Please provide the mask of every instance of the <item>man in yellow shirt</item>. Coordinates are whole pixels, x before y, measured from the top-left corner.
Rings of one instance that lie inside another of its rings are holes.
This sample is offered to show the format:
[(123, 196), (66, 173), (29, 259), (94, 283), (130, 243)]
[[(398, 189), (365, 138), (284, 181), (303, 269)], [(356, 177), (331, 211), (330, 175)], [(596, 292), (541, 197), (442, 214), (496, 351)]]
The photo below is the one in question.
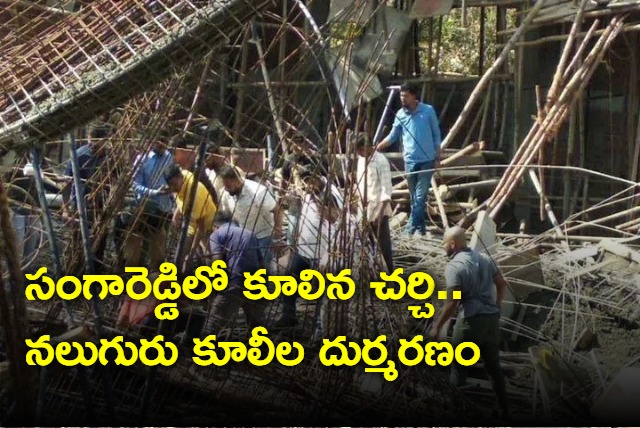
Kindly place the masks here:
[[(204, 246), (206, 248), (209, 236), (212, 231), (217, 208), (211, 195), (203, 184), (196, 181), (197, 186), (193, 206), (191, 213), (187, 239), (185, 243), (186, 254), (185, 261), (185, 265), (188, 265), (191, 258), (195, 253), (199, 246)], [(181, 226), (183, 217), (188, 207), (194, 181), (194, 175), (187, 170), (184, 170), (175, 164), (167, 173), (165, 177), (168, 187), (175, 195), (177, 208), (174, 214), (173, 220), (174, 224), (178, 229)]]

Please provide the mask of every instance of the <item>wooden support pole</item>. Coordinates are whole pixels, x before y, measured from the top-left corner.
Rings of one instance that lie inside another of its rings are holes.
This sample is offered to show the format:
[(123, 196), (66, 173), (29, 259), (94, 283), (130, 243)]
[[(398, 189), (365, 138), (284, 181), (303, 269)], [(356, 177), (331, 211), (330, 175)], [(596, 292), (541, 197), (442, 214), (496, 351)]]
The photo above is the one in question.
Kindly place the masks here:
[(440, 162), (440, 166), (443, 167), (451, 165), (455, 161), (461, 158), (477, 151), (484, 150), (485, 146), (484, 140), (479, 142), (475, 142), (458, 151), (454, 154), (444, 159)]
[[(482, 75), (484, 70), (485, 52), (485, 44), (486, 12), (485, 7), (480, 7), (480, 23), (479, 46), (479, 52), (478, 71), (478, 75)], [(482, 138), (482, 136), (479, 137)]]
[(635, 219), (619, 225), (615, 226), (616, 229), (620, 230), (624, 230), (629, 229), (638, 225), (640, 225), (640, 217), (639, 217)]
[(529, 177), (534, 187), (538, 193), (543, 204), (549, 220), (550, 221), (557, 236), (563, 236), (563, 234), (558, 221), (548, 200), (547, 197), (543, 191), (541, 184), (534, 170), (530, 169), (529, 172)]
[(517, 152), (521, 133), (521, 122), (522, 100), (523, 85), (524, 63), (524, 50), (522, 47), (518, 47), (515, 54), (516, 66), (514, 73), (514, 86), (513, 103), (514, 101), (513, 110), (514, 124), (513, 139), (511, 142), (511, 148), (509, 155)]
[(569, 227), (566, 230), (567, 233), (576, 231), (592, 225), (598, 225), (627, 216), (634, 215), (640, 212), (640, 208), (639, 206), (628, 209), (594, 220)]
[[(536, 91), (537, 113), (537, 121), (542, 121), (545, 115), (544, 110), (543, 94), (541, 86), (536, 85), (535, 89)], [(539, 167), (537, 176), (540, 181), (541, 192), (545, 195), (545, 179), (544, 170)], [(545, 221), (545, 204), (542, 198), (540, 199), (539, 210), (540, 210), (539, 215), (541, 221)], [(538, 159), (538, 164), (540, 165), (545, 163), (545, 158), (544, 147), (540, 149)]]
[(477, 140), (482, 142), (485, 138), (485, 132), (487, 124), (488, 117), (488, 113), (490, 108), (492, 98), (492, 94), (494, 91), (494, 82), (492, 81), (489, 86), (485, 99), (482, 111), (482, 117), (479, 131)]
[(437, 78), (439, 73), (440, 55), (442, 43), (443, 27), (443, 21), (444, 17), (439, 15), (438, 20), (438, 37), (436, 45), (436, 51), (434, 61), (434, 65), (433, 76)]
[(440, 194), (437, 190), (437, 184), (435, 178), (435, 173), (431, 180), (431, 186), (434, 190), (434, 194), (435, 196), (439, 214), (443, 225), (443, 229), (446, 230), (449, 226), (448, 220)]
[(498, 143), (496, 148), (500, 151), (503, 151), (504, 147), (504, 142), (506, 134), (507, 121), (507, 117), (509, 104), (509, 84), (506, 82), (502, 82), (503, 91), (502, 96), (502, 108), (500, 124), (499, 132)]
[(566, 43), (562, 51), (560, 59), (553, 78), (552, 84), (547, 94), (547, 105), (554, 103), (556, 101), (560, 86), (564, 80), (564, 74), (568, 59), (577, 34), (581, 26), (584, 10), (589, 0), (581, 0), (581, 3), (576, 15)]
[[(575, 105), (573, 105), (571, 109), (569, 120), (569, 127), (568, 144), (566, 156), (565, 165), (570, 166), (574, 164), (574, 156), (577, 134), (577, 117)], [(571, 181), (571, 175), (569, 171), (565, 170), (563, 174), (563, 203), (562, 207), (563, 217), (566, 218), (572, 213), (569, 211), (570, 205), (570, 199), (572, 194)]]
[[(640, 182), (640, 110), (639, 105), (640, 89), (637, 78), (639, 70), (639, 64), (638, 53), (634, 49), (640, 42), (640, 36), (636, 35), (635, 40), (635, 46), (631, 41), (630, 48), (632, 57), (631, 72), (629, 76), (630, 93), (633, 94), (632, 105), (629, 111), (629, 122), (636, 121), (635, 134), (635, 142), (631, 156), (631, 164), (629, 168), (629, 180), (633, 181)], [(640, 197), (632, 201), (632, 206), (640, 204)], [(630, 131), (630, 135), (629, 141), (634, 141), (633, 131)], [(630, 123), (630, 129), (633, 130), (633, 123)], [(635, 81), (631, 80), (636, 77)]]
[(448, 109), (456, 89), (457, 85), (457, 84), (454, 83), (450, 91), (440, 112), (438, 119), (439, 119), (439, 123), (442, 123), (442, 121)]
[(615, 17), (609, 24), (606, 31), (596, 44), (580, 69), (573, 76), (563, 89), (558, 101), (551, 107), (542, 124), (535, 122), (525, 140), (512, 162), (513, 168), (508, 168), (503, 177), (503, 182), (498, 187), (490, 199), (485, 203), (489, 206), (494, 206), (489, 216), (494, 217), (519, 182), (525, 170), (520, 165), (528, 165), (534, 158), (542, 145), (546, 143), (550, 136), (553, 136), (561, 123), (566, 118), (568, 107), (587, 84), (604, 54), (619, 32), (622, 25), (622, 18)]
[(438, 191), (442, 190), (442, 194), (443, 193), (462, 190), (473, 190), (477, 188), (490, 187), (496, 186), (499, 181), (499, 178), (494, 178), (485, 180), (477, 181), (473, 181), (468, 183), (464, 183), (449, 185), (440, 185)]
[(471, 140), (477, 127), (481, 120), (483, 116), (482, 112), (484, 111), (487, 105), (487, 98), (490, 97), (485, 97), (481, 106), (478, 112), (474, 116), (474, 118), (460, 148), (466, 148)]

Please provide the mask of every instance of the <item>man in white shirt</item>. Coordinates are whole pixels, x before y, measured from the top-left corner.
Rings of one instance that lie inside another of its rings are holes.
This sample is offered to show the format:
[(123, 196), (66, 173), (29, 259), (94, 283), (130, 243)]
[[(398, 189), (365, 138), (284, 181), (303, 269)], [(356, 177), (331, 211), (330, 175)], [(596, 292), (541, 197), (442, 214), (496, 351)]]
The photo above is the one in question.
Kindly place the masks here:
[[(222, 198), (223, 193), (225, 192), (224, 185), (221, 178), (218, 173), (219, 173), (221, 167), (227, 164), (225, 157), (219, 148), (214, 148), (209, 154), (205, 161), (205, 173), (207, 178), (215, 191), (214, 199), (216, 203), (219, 203)], [(242, 179), (246, 178), (246, 172), (236, 165), (233, 165)]]
[(366, 220), (374, 233), (376, 240), (387, 266), (387, 271), (392, 273), (393, 269), (392, 249), (389, 222), (390, 217), (392, 213), (390, 204), (392, 191), (391, 170), (389, 162), (385, 156), (375, 150), (364, 133), (355, 135), (355, 150), (359, 157), (357, 165), (357, 182), (358, 194), (362, 202), (360, 213), (360, 221), (366, 213)]
[(240, 227), (248, 229), (256, 236), (265, 265), (268, 270), (272, 259), (272, 247), (275, 241), (281, 240), (282, 234), (282, 215), (274, 197), (266, 186), (251, 180), (241, 178), (235, 168), (230, 165), (224, 165), (218, 170), (218, 175), (222, 179), (225, 190), (220, 199), (219, 209), (222, 213), (231, 214), (233, 219)]
[[(331, 248), (336, 232), (336, 222), (339, 215), (343, 210), (343, 197), (335, 186), (329, 184), (325, 178), (317, 174), (310, 168), (301, 170), (300, 177), (305, 186), (305, 190), (297, 226), (296, 243), (296, 251), (289, 265), (288, 274), (299, 278), (300, 273), (306, 269), (320, 270), (327, 265)], [(276, 323), (279, 327), (293, 326), (297, 324), (296, 307), (297, 295), (292, 296), (283, 296), (282, 303), (282, 315)]]

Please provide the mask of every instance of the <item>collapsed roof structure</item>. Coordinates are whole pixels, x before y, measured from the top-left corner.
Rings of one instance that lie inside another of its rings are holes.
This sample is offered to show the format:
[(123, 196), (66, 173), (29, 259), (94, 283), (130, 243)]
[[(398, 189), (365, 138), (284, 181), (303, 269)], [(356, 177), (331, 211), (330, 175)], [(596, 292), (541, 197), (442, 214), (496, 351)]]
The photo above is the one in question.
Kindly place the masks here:
[[(123, 421), (137, 416), (147, 423), (235, 422), (249, 403), (258, 424), (288, 414), (291, 420), (366, 421), (375, 416), (390, 421), (430, 418), (446, 420), (453, 410), (474, 420), (478, 407), (491, 402), (486, 381), (475, 380), (475, 389), (462, 394), (447, 386), (446, 372), (422, 367), (405, 368), (398, 381), (382, 384), (347, 370), (328, 370), (312, 359), (294, 368), (241, 366), (221, 373), (213, 369), (188, 370), (186, 356), (169, 368), (99, 366), (76, 370), (53, 366), (34, 371), (19, 357), (25, 338), (45, 334), (72, 341), (141, 334), (116, 328), (118, 301), (25, 303), (23, 274), (46, 264), (57, 278), (87, 271), (90, 239), (74, 242), (70, 230), (82, 226), (60, 214), (56, 189), (46, 182), (59, 176), (71, 150), (93, 120), (111, 123), (110, 156), (91, 188), (107, 195), (101, 215), (91, 226), (91, 236), (108, 236), (114, 219), (127, 203), (136, 154), (145, 152), (160, 134), (185, 136), (188, 146), (176, 150), (176, 159), (188, 168), (199, 168), (208, 143), (245, 150), (237, 164), (275, 184), (274, 171), (293, 144), (323, 155), (330, 167), (323, 174), (342, 187), (346, 200), (356, 191), (347, 185), (355, 155), (346, 141), (354, 129), (379, 137), (391, 123), (397, 84), (408, 80), (422, 85), (422, 96), (439, 111), (446, 156), (432, 186), (429, 213), (437, 230), (458, 223), (468, 228), (472, 246), (491, 254), (510, 280), (509, 300), (503, 312), (504, 360), (516, 413), (566, 419), (572, 421), (608, 416), (619, 405), (614, 390), (628, 388), (638, 376), (640, 277), (640, 74), (638, 70), (640, 2), (625, 0), (495, 0), (379, 1), (117, 0), (75, 1), (0, 0), (0, 143), (3, 171), (0, 205), (3, 331), (0, 370), (14, 385), (0, 391), (0, 406), (48, 423), (64, 422), (72, 414), (89, 423), (108, 417)], [(362, 287), (349, 304), (330, 304), (331, 333), (346, 334), (355, 339), (425, 334), (428, 324), (411, 318), (405, 309), (408, 302), (376, 302)], [(441, 61), (447, 54), (443, 26), (456, 13), (463, 28), (474, 11), (480, 11), (476, 74), (464, 75), (441, 72)], [(431, 273), (441, 287), (445, 256), (434, 238), (403, 239), (398, 232), (394, 256), (406, 275), (419, 269)], [(352, 268), (359, 284), (368, 284), (383, 267), (376, 245), (351, 234), (333, 245), (331, 258)], [(394, 166), (394, 224), (399, 227), (406, 219), (408, 196), (400, 154), (386, 154)], [(309, 332), (314, 310), (311, 304), (299, 338), (312, 349)], [(25, 174), (27, 162), (36, 174)]]

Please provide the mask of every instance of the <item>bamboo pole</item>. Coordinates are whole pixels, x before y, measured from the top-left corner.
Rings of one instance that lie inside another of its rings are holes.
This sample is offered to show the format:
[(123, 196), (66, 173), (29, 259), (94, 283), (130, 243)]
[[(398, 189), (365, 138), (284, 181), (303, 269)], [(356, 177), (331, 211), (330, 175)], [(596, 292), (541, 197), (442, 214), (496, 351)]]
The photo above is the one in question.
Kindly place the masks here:
[[(537, 46), (551, 42), (556, 42), (566, 40), (569, 36), (565, 34), (566, 35), (559, 35), (549, 36), (543, 37), (533, 41), (528, 41), (520, 42), (516, 43), (516, 46), (530, 47)], [(622, 28), (621, 32), (626, 33), (640, 31), (640, 23), (635, 25), (626, 25)], [(600, 35), (604, 33), (604, 29), (594, 31), (593, 35)], [(586, 33), (580, 33), (576, 35), (578, 39), (585, 37)]]
[(475, 181), (467, 183), (463, 183), (450, 185), (442, 185), (440, 186), (445, 192), (450, 191), (468, 190), (473, 189), (480, 187), (488, 187), (495, 186), (499, 182), (499, 178), (494, 178), (490, 179), (478, 181)]
[(440, 167), (444, 167), (448, 166), (453, 163), (457, 160), (464, 157), (469, 155), (475, 152), (484, 150), (485, 146), (485, 141), (479, 141), (467, 146), (464, 148), (458, 151), (452, 155), (447, 157), (440, 162)]
[(600, 22), (599, 20), (595, 20), (587, 32), (586, 35), (576, 51), (572, 60), (569, 64), (564, 71), (563, 75), (563, 79), (566, 80), (570, 75), (571, 71), (578, 63), (582, 58), (582, 56), (588, 45), (591, 40), (592, 36), (596, 34), (596, 28), (599, 26)]
[(628, 209), (594, 220), (573, 226), (567, 228), (566, 231), (567, 233), (576, 231), (588, 226), (601, 224), (627, 216), (635, 214), (640, 212), (640, 207), (635, 207)]
[(474, 89), (458, 118), (445, 138), (442, 142), (441, 147), (443, 149), (449, 146), (457, 136), (476, 103), (480, 98), (492, 79), (493, 76), (507, 59), (511, 50), (516, 42), (521, 38), (525, 31), (544, 4), (546, 0), (538, 0), (535, 5), (530, 11), (522, 23), (514, 34), (509, 40), (498, 57), (483, 75)]
[(431, 178), (431, 186), (434, 190), (434, 194), (435, 196), (439, 214), (443, 225), (443, 229), (446, 230), (449, 226), (446, 212), (444, 208), (443, 202), (439, 192), (437, 190), (437, 184), (435, 178), (435, 173)]
[(490, 84), (484, 104), (481, 123), (479, 132), (478, 137), (478, 141), (482, 141), (484, 140), (487, 123), (489, 108), (491, 103), (492, 95), (494, 91), (494, 83), (493, 80)]
[(555, 103), (559, 88), (563, 80), (563, 77), (571, 49), (582, 22), (582, 17), (586, 6), (589, 0), (581, 0), (580, 6), (578, 9), (565, 45), (562, 51), (561, 56), (554, 75), (551, 86), (547, 94), (547, 105)]
[[(544, 109), (542, 89), (538, 84), (535, 88), (536, 90), (537, 114), (537, 120), (539, 121), (543, 120), (544, 116)], [(538, 176), (540, 179), (540, 183), (541, 191), (544, 195), (545, 191), (545, 180), (544, 171), (542, 168), (538, 168)], [(543, 221), (545, 220), (545, 204), (542, 198), (540, 199), (539, 212), (540, 220)], [(542, 148), (539, 152), (538, 163), (539, 165), (544, 163), (545, 159), (544, 154), (544, 149)]]
[[(557, 130), (557, 128), (566, 115), (568, 109), (567, 105), (570, 97), (575, 97), (587, 83), (590, 77), (607, 48), (612, 41), (620, 27), (621, 21), (615, 19), (609, 26), (609, 32), (604, 34), (598, 42), (586, 60), (581, 72), (576, 73), (572, 79), (565, 87), (556, 106), (555, 104), (545, 119), (546, 123), (539, 127), (534, 124), (532, 131), (533, 138), (527, 138), (527, 142), (531, 140), (538, 142), (532, 146), (529, 144), (523, 144), (521, 152), (523, 152), (526, 160), (524, 163), (527, 164), (532, 159), (546, 139), (547, 134), (553, 130)], [(521, 175), (521, 171), (516, 170), (516, 178), (509, 184), (509, 189), (513, 189), (513, 184)]]
[[(526, 151), (531, 137), (537, 133), (539, 127), (543, 127), (543, 121), (536, 121), (521, 146), (516, 153), (512, 161), (514, 163), (520, 163), (520, 158)], [(588, 58), (589, 62), (593, 60), (597, 51), (598, 53), (598, 47), (601, 46), (603, 41), (607, 36), (603, 34), (598, 43), (592, 50)], [(554, 82), (552, 83), (552, 87), (559, 87), (557, 82), (561, 81), (564, 75), (564, 71), (563, 73), (556, 73), (554, 76)], [(548, 94), (547, 99), (548, 105), (550, 101), (554, 106), (556, 103), (557, 96), (549, 96)], [(580, 73), (575, 73), (572, 80), (565, 86), (576, 85), (576, 78)], [(545, 106), (544, 119), (547, 120), (550, 106)], [(512, 171), (509, 168), (504, 175), (509, 181)], [(498, 186), (494, 195), (503, 190), (500, 185)], [(567, 44), (564, 48), (565, 51), (569, 50), (571, 46)], [(488, 204), (492, 203), (493, 196), (489, 199)], [(611, 25), (607, 29), (609, 34), (611, 30)]]
[[(568, 110), (567, 106), (582, 90), (589, 80), (604, 53), (620, 30), (622, 23), (620, 19), (614, 18), (603, 35), (598, 41), (584, 62), (581, 68), (566, 85), (557, 102), (551, 108), (542, 123), (535, 122), (512, 162), (527, 165), (538, 152), (541, 145), (545, 143), (549, 136), (555, 133), (566, 116)], [(515, 187), (523, 173), (522, 168), (508, 168), (503, 177), (503, 180), (486, 204), (493, 208), (489, 216), (495, 216)]]
[(543, 190), (542, 186), (534, 170), (530, 169), (529, 172), (529, 176), (531, 181), (539, 195), (542, 202), (548, 218), (552, 225), (555, 232), (557, 236), (562, 236), (564, 235), (558, 221), (546, 195)]
[(629, 229), (633, 227), (633, 226), (640, 225), (640, 217), (639, 217), (635, 219), (619, 225), (615, 226), (616, 229), (623, 230)]

